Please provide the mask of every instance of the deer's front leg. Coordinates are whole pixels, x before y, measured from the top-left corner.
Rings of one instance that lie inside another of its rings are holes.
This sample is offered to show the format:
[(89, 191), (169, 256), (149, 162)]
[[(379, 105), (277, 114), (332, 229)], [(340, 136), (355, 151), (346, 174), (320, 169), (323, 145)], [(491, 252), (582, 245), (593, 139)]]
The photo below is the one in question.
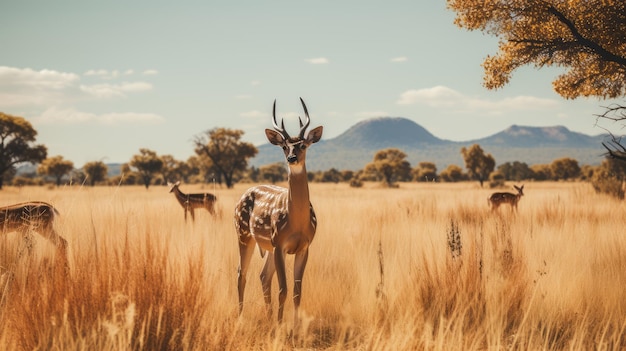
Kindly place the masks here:
[(298, 312), (301, 300), (302, 284), (304, 273), (308, 259), (308, 247), (305, 251), (299, 252), (295, 255), (294, 266), (294, 291), (293, 295), (294, 303), (294, 321), (297, 323), (299, 319)]
[(278, 320), (279, 323), (282, 322), (284, 305), (286, 299), (287, 293), (286, 275), (285, 268), (285, 261), (284, 259), (285, 253), (282, 249), (277, 247), (274, 251), (274, 258), (276, 271), (278, 280), (279, 290)]

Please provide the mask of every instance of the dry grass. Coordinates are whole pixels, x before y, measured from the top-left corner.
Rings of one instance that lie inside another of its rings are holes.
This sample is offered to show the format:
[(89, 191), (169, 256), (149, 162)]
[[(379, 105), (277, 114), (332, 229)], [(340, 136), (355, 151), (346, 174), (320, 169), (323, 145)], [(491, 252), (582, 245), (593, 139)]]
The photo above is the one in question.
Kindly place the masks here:
[[(23, 248), (16, 234), (5, 235), (0, 241), (0, 350), (56, 349), (61, 350), (262, 350), (301, 349), (354, 350), (615, 349), (626, 348), (626, 302), (624, 290), (626, 283), (626, 204), (595, 194), (588, 183), (529, 183), (515, 215), (505, 205), (495, 214), (488, 211), (487, 198), (491, 191), (478, 188), (474, 183), (458, 184), (404, 184), (398, 189), (380, 189), (371, 185), (356, 190), (344, 185), (311, 184), (312, 198), (319, 220), (318, 234), (312, 246), (303, 289), (301, 330), (292, 332), (291, 305), (287, 303), (283, 325), (267, 319), (259, 279), (262, 260), (254, 254), (242, 318), (238, 316), (236, 277), (238, 254), (231, 209), (247, 186), (215, 190), (222, 215), (215, 220), (207, 212), (197, 211), (195, 223), (184, 223), (183, 210), (165, 187), (137, 188), (7, 188), (2, 191), (2, 205), (31, 200), (50, 201), (62, 212), (55, 228), (70, 242), (70, 276), (58, 275), (52, 267), (54, 251), (47, 242), (37, 239), (34, 255), (19, 255)], [(294, 284), (288, 271), (289, 288)]]

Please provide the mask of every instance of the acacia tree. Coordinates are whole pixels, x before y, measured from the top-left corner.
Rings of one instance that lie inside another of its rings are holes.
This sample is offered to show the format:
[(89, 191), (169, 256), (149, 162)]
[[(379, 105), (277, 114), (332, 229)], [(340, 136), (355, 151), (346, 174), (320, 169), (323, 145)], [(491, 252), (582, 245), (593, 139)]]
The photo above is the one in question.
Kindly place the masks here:
[(466, 179), (467, 178), (465, 174), (463, 174), (462, 168), (457, 165), (452, 164), (447, 166), (447, 168), (440, 172), (439, 177), (441, 181), (448, 182), (458, 182)]
[(554, 160), (550, 165), (551, 172), (554, 180), (565, 180), (577, 178), (580, 176), (581, 171), (577, 160), (572, 159), (567, 157)]
[(95, 161), (93, 162), (88, 162), (83, 166), (83, 170), (87, 176), (87, 180), (88, 179), (91, 186), (94, 186), (98, 182), (103, 181), (106, 179), (108, 168), (104, 162), (100, 161)]
[[(481, 31), (499, 38), (498, 53), (494, 56), (488, 56), (483, 63), (484, 73), (484, 85), (489, 89), (501, 88), (508, 83), (514, 71), (520, 67), (530, 65), (540, 68), (546, 66), (564, 67), (568, 69), (553, 81), (554, 90), (566, 99), (581, 97), (619, 98), (626, 95), (626, 4), (623, 0), (501, 0), (487, 1), (465, 0), (447, 0), (448, 7), (456, 12), (455, 24), (462, 28)], [(626, 149), (618, 138), (613, 137), (612, 143), (604, 144), (611, 156), (626, 160)], [(626, 120), (626, 106), (613, 105), (597, 117)]]
[(417, 167), (413, 171), (413, 179), (419, 182), (424, 182), (435, 181), (437, 177), (437, 169), (435, 163), (431, 162), (420, 162)]
[(479, 181), (481, 188), (483, 185), (484, 181), (489, 179), (489, 175), (494, 171), (495, 165), (495, 160), (491, 154), (485, 154), (482, 148), (478, 144), (474, 144), (469, 149), (464, 147), (461, 150), (469, 176)]
[(152, 179), (155, 175), (161, 172), (163, 167), (163, 162), (161, 158), (153, 151), (148, 149), (142, 148), (140, 150), (140, 154), (133, 156), (130, 162), (130, 166), (137, 168), (138, 172), (142, 178), (144, 186), (148, 189)]
[(366, 169), (374, 171), (381, 177), (386, 185), (390, 187), (394, 186), (395, 181), (402, 180), (406, 180), (410, 178), (411, 168), (410, 163), (406, 159), (407, 155), (402, 151), (396, 148), (389, 148), (387, 149), (379, 150), (374, 156), (373, 161), (366, 166)]
[(254, 145), (240, 140), (244, 132), (241, 130), (236, 130), (224, 128), (215, 128), (205, 132), (205, 135), (196, 136), (194, 142), (196, 147), (195, 151), (199, 156), (206, 155), (211, 161), (221, 177), (225, 181), (227, 188), (232, 188), (234, 183), (234, 176), (245, 171), (247, 167), (248, 159), (255, 156), (258, 151)]
[(173, 183), (180, 180), (187, 182), (192, 171), (191, 168), (187, 162), (181, 161), (176, 159), (171, 155), (162, 155), (161, 158), (163, 162), (163, 167), (161, 172), (165, 181)]
[(43, 145), (32, 145), (35, 141), (37, 133), (30, 123), (24, 118), (10, 115), (0, 112), (0, 189), (2, 189), (4, 176), (7, 172), (14, 171), (15, 165), (26, 162), (37, 163), (45, 159), (47, 155), (47, 148)]
[(278, 162), (280, 163), (275, 163), (259, 167), (259, 178), (270, 183), (274, 184), (280, 181), (285, 181), (288, 176), (288, 172), (285, 166), (282, 162)]
[(62, 178), (67, 175), (72, 171), (74, 167), (73, 162), (68, 160), (64, 160), (62, 156), (56, 156), (44, 159), (38, 167), (37, 173), (51, 176), (56, 179), (56, 187), (60, 186)]

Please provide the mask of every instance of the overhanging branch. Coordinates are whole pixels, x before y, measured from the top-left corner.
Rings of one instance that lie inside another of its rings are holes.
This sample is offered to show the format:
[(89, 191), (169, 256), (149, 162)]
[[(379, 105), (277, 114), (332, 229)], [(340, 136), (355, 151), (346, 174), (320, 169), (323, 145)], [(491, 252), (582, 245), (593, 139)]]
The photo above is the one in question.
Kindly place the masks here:
[(547, 11), (554, 16), (569, 29), (570, 32), (579, 44), (592, 50), (596, 54), (600, 56), (603, 60), (616, 63), (622, 66), (626, 67), (626, 58), (615, 54), (609, 51), (596, 42), (587, 38), (582, 35), (573, 22), (569, 19), (561, 12), (552, 5), (547, 5)]

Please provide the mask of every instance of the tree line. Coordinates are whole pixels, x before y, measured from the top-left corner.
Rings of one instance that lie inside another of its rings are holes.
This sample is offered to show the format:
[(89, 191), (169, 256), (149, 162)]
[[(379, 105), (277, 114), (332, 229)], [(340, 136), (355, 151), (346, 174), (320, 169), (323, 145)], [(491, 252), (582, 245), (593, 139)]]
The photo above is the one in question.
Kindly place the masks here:
[[(187, 183), (216, 183), (230, 188), (237, 182), (262, 182), (277, 183), (287, 180), (287, 169), (282, 162), (258, 167), (248, 166), (248, 160), (256, 155), (258, 151), (252, 144), (242, 141), (243, 131), (216, 127), (194, 138), (195, 154), (184, 161), (175, 159), (172, 155), (159, 155), (153, 150), (143, 148), (122, 166), (119, 175), (108, 177), (108, 167), (103, 161), (92, 161), (77, 170), (72, 162), (60, 156), (47, 157), (46, 146), (34, 144), (37, 133), (30, 123), (23, 118), (0, 113), (0, 188), (5, 181), (17, 186), (44, 184), (52, 181), (58, 186), (66, 184), (94, 185), (142, 185), (146, 187), (180, 181)], [(309, 180), (313, 182), (346, 182), (355, 187), (360, 187), (366, 181), (379, 182), (388, 187), (396, 187), (399, 182), (444, 182), (479, 181), (481, 188), (486, 182), (490, 188), (503, 186), (505, 181), (582, 180), (590, 181), (596, 190), (624, 198), (622, 183), (626, 180), (626, 164), (608, 156), (600, 166), (579, 165), (575, 159), (564, 157), (547, 164), (529, 165), (523, 162), (506, 162), (497, 166), (494, 157), (483, 150), (479, 144), (459, 149), (465, 163), (464, 168), (453, 164), (438, 172), (435, 162), (419, 162), (414, 168), (407, 160), (407, 154), (396, 148), (389, 148), (377, 151), (373, 156), (373, 160), (359, 171), (331, 169), (325, 171), (309, 172)], [(36, 172), (16, 176), (16, 166), (26, 162), (37, 164)]]

